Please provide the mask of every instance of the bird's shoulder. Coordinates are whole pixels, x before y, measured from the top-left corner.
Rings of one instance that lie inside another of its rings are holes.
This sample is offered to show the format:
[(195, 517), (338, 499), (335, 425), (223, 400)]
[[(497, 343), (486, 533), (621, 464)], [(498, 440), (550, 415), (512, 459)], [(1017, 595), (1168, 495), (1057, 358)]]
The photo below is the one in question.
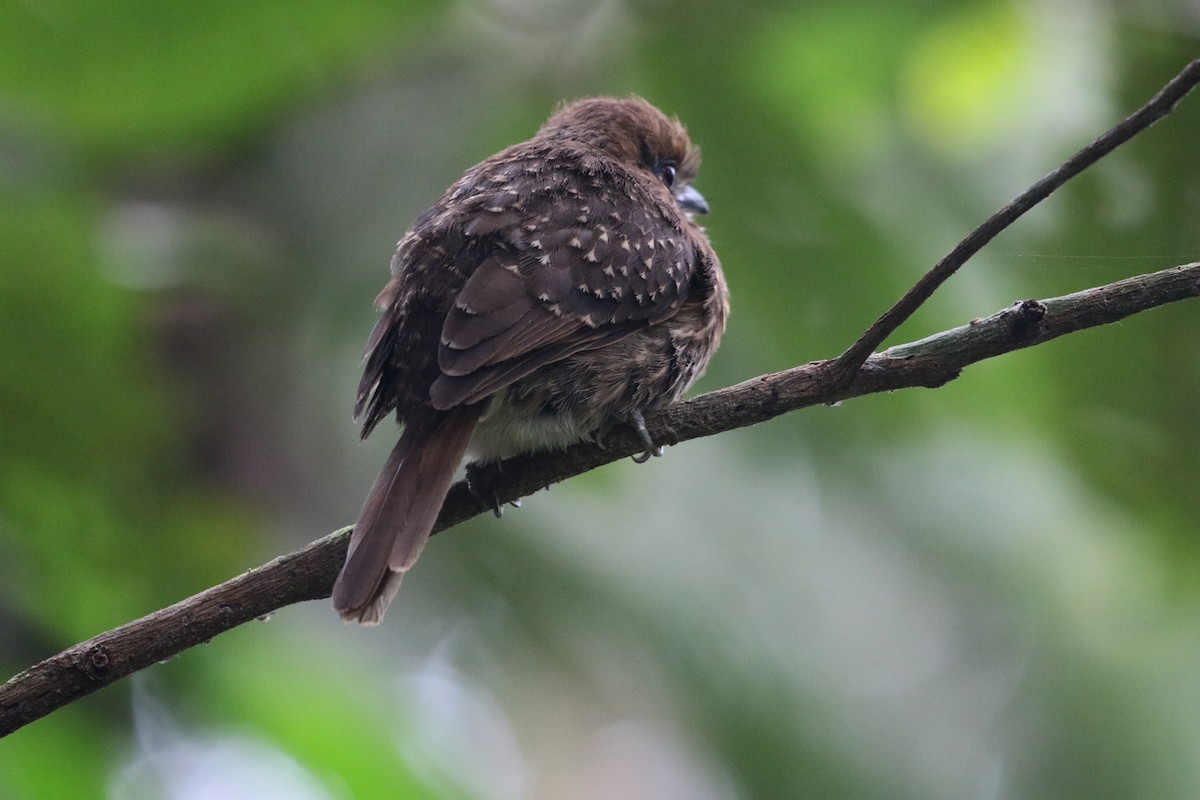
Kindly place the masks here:
[[(666, 186), (648, 172), (623, 163), (592, 148), (562, 144), (527, 143), (504, 152), (474, 168), (448, 192), (443, 202), (415, 232), (436, 231), (434, 238), (465, 250), (468, 271), (505, 269), (514, 277), (505, 281), (515, 291), (518, 285), (556, 313), (578, 316), (592, 326), (644, 315), (639, 309), (655, 309), (649, 316), (665, 313), (675, 296), (686, 292), (703, 236), (695, 225), (683, 217)], [(460, 305), (470, 306), (473, 295), (491, 282), (473, 278), (467, 282)]]
[(675, 315), (687, 299), (698, 269), (711, 251), (701, 231), (679, 211), (668, 188), (648, 171), (618, 161), (593, 148), (537, 141), (514, 146), (472, 168), (420, 217), (400, 243), (393, 262), (394, 279), (379, 300), (386, 313), (381, 328), (410, 327), (420, 308), (445, 314), (436, 353), (440, 377), (433, 388), (435, 406), (443, 407), (472, 401), (544, 363), (599, 345)]

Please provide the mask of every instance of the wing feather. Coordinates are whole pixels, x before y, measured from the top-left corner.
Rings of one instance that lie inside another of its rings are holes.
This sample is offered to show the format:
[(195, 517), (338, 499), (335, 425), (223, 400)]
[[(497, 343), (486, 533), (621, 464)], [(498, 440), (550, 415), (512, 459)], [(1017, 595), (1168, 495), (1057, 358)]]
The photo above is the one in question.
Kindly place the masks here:
[[(543, 152), (512, 153), (507, 160), (484, 164), (468, 175), (420, 220), (398, 249), (393, 283), (380, 298), (385, 312), (372, 336), (356, 409), (366, 432), (393, 409), (403, 386), (428, 386), (429, 403), (441, 410), (481, 400), (546, 364), (616, 341), (643, 327), (661, 323), (676, 314), (690, 293), (701, 255), (669, 193), (617, 161), (563, 148), (551, 159)], [(436, 360), (429, 361), (422, 343), (438, 337)], [(449, 307), (432, 308), (427, 297), (453, 297)], [(436, 281), (445, 281), (454, 291), (429, 291)]]

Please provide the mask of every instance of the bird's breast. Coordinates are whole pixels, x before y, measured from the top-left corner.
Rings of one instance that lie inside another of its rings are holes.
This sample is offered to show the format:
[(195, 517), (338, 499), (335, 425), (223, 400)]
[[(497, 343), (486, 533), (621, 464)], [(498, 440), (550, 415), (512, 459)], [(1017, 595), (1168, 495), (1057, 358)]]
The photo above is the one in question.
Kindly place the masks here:
[(676, 401), (704, 372), (719, 335), (698, 304), (686, 304), (679, 314), (664, 324), (645, 327), (619, 340), (542, 367), (493, 395), (473, 438), (469, 453), (472, 461), (495, 461), (521, 453), (562, 448), (628, 420), (634, 411), (644, 411)]

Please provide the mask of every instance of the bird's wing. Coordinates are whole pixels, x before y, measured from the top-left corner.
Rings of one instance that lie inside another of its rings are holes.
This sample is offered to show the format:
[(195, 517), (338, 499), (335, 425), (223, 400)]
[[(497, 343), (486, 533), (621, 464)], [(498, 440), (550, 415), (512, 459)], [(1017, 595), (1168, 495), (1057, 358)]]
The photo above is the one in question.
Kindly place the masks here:
[(486, 239), (467, 235), (462, 228), (459, 211), (449, 193), (419, 219), (399, 243), (392, 261), (392, 278), (375, 300), (381, 314), (367, 341), (364, 352), (365, 363), (357, 394), (354, 418), (362, 423), (362, 437), (366, 438), (378, 423), (402, 404), (421, 406), (431, 384), (440, 373), (437, 363), (437, 350), (445, 317), (468, 275), (486, 258), (491, 246)]
[(614, 164), (540, 163), (543, 174), (529, 174), (517, 165), (504, 165), (514, 174), (511, 181), (497, 179), (494, 189), (474, 195), (464, 203), (465, 233), (490, 238), (488, 253), (470, 273), (443, 323), (438, 352), (440, 374), (429, 391), (433, 406), (443, 409), (477, 401), (544, 365), (576, 353), (608, 344), (641, 328), (672, 317), (687, 298), (699, 259), (694, 237), (673, 205), (668, 191)]

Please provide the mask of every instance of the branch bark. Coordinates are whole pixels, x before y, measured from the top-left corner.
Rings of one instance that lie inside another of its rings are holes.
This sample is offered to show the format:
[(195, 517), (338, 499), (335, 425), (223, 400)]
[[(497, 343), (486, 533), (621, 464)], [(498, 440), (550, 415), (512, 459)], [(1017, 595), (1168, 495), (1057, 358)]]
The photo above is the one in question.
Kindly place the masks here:
[[(825, 360), (766, 375), (646, 415), (647, 428), (656, 442), (669, 445), (759, 423), (793, 410), (896, 389), (940, 386), (957, 377), (970, 364), (1012, 351), (1041, 344), (1067, 334), (1116, 321), (1151, 308), (1200, 295), (1200, 263), (1192, 263), (1052, 299), (1021, 301), (990, 316), (912, 343), (896, 346), (868, 358), (846, 388), (836, 383), (836, 360)], [(0, 687), (0, 737), (7, 734), (79, 698), (143, 668), (172, 657), (223, 632), (297, 602), (327, 597), (344, 558), (349, 528), (344, 528), (289, 554), (171, 606), (76, 645), (20, 673)], [(509, 502), (599, 466), (642, 452), (644, 446), (632, 430), (618, 429), (605, 437), (605, 447), (585, 442), (560, 452), (527, 455), (507, 460), (494, 486), (499, 500)], [(452, 487), (435, 528), (435, 534), (483, 512), (462, 482)]]

